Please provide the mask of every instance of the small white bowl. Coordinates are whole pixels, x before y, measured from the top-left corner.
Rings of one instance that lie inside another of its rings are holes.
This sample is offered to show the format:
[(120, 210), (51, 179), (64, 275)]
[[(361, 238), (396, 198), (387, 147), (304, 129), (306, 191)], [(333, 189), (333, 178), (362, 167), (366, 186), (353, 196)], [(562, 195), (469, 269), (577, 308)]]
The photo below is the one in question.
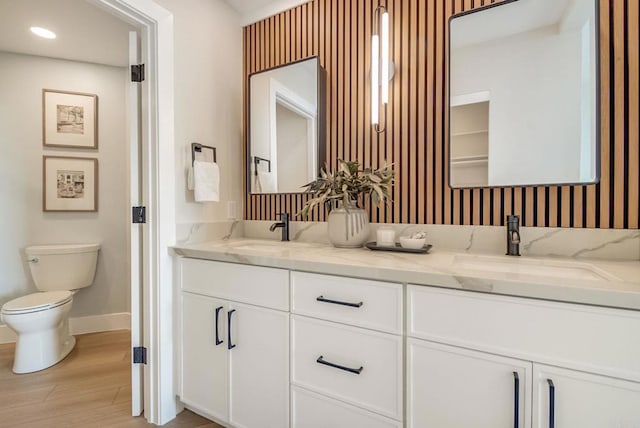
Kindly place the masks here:
[(400, 244), (402, 248), (413, 249), (420, 249), (424, 247), (426, 240), (426, 238), (416, 238), (404, 237), (400, 237), (399, 240), (400, 240)]

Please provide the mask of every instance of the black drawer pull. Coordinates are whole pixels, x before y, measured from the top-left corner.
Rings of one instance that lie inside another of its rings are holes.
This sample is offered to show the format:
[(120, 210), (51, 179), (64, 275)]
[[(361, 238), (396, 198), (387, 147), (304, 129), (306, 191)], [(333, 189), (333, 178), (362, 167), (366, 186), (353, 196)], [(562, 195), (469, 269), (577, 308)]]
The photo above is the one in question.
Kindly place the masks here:
[(555, 386), (552, 380), (551, 379), (547, 379), (547, 380), (549, 387), (549, 428), (554, 428), (555, 424)]
[(231, 335), (232, 337), (232, 314), (237, 310), (233, 309), (229, 311), (228, 310), (227, 316), (228, 314), (228, 350), (230, 350), (236, 347), (236, 344), (232, 344)]
[(342, 370), (359, 375), (362, 372), (363, 368), (362, 366), (357, 369), (347, 367), (324, 360), (323, 356), (322, 355), (315, 361), (320, 364), (321, 364)]
[(519, 377), (518, 373), (514, 371), (513, 373), (514, 379), (514, 428), (518, 428), (519, 426)]
[(217, 346), (223, 343), (223, 342), (224, 341), (219, 338), (219, 326), (218, 328), (219, 322), (219, 313), (223, 308), (223, 306), (220, 306), (215, 309), (215, 345)]
[(363, 305), (363, 301), (356, 303), (346, 302), (328, 299), (324, 298), (322, 295), (316, 298), (316, 300), (320, 302), (335, 304), (346, 306), (359, 308)]

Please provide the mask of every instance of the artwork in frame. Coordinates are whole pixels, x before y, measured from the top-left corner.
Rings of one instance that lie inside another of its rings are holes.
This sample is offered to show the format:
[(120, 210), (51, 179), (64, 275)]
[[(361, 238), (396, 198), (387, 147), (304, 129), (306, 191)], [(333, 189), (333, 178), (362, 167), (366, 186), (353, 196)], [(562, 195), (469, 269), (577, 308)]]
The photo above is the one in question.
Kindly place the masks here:
[(60, 147), (98, 149), (98, 97), (94, 94), (43, 89), (43, 147)]
[(98, 160), (94, 158), (51, 156), (43, 156), (43, 212), (96, 212), (98, 208)]

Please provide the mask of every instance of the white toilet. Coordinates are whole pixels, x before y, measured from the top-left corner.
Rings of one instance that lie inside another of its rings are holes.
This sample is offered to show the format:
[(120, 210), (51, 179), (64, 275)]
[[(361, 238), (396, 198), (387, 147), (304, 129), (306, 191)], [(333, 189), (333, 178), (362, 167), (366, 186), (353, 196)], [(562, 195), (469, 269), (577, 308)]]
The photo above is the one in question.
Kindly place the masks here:
[(75, 338), (69, 334), (68, 323), (68, 316), (73, 300), (73, 295), (78, 289), (90, 286), (94, 282), (99, 244), (66, 244), (64, 245), (47, 245), (26, 247), (25, 251), (35, 285), (41, 291), (12, 300), (4, 304), (0, 311), (2, 321), (17, 334), (13, 373), (28, 373), (42, 370), (56, 364), (69, 354), (75, 344)]

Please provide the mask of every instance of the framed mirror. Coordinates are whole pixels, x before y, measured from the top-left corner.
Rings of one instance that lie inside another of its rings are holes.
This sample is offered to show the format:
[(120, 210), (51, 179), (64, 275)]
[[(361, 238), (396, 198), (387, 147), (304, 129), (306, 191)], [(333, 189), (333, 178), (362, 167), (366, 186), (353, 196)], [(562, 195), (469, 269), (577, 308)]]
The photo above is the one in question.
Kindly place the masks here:
[(302, 186), (316, 179), (325, 160), (326, 116), (325, 112), (326, 72), (320, 65), (317, 56), (249, 75), (248, 111), (247, 181), (251, 193), (295, 193), (303, 191)]
[(454, 188), (519, 186), (594, 183), (599, 180), (599, 76), (598, 17), (597, 0), (507, 0), (453, 16), (449, 20), (449, 184)]

